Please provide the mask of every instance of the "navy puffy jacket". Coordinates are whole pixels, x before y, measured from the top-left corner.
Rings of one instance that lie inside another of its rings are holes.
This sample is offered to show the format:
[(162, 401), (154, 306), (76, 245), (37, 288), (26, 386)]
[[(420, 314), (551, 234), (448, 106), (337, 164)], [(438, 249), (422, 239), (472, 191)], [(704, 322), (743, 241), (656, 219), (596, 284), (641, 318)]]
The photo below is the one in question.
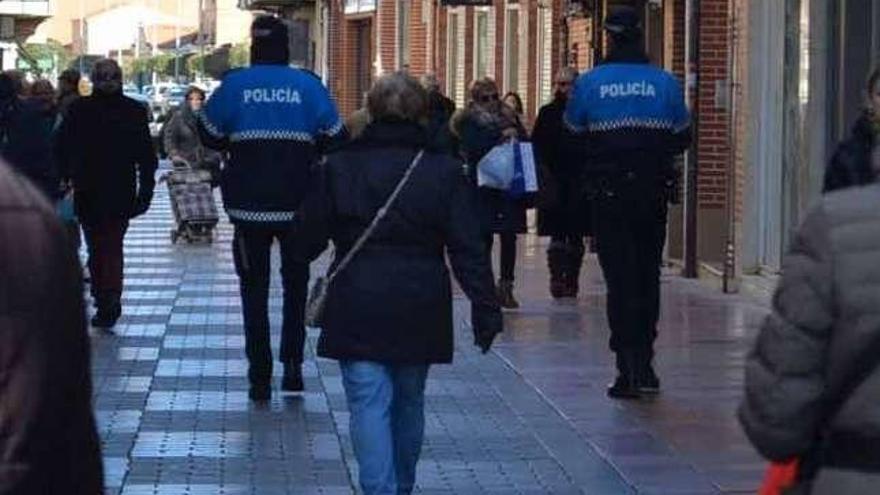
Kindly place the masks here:
[(209, 147), (228, 150), (231, 158), (223, 171), (221, 185), (226, 210), (232, 222), (288, 222), (293, 220), (307, 189), (311, 170), (324, 144), (336, 139), (342, 139), (345, 133), (342, 122), (328, 92), (319, 79), (307, 71), (280, 65), (255, 65), (248, 68), (230, 72), (208, 102), (199, 119), (201, 132)]

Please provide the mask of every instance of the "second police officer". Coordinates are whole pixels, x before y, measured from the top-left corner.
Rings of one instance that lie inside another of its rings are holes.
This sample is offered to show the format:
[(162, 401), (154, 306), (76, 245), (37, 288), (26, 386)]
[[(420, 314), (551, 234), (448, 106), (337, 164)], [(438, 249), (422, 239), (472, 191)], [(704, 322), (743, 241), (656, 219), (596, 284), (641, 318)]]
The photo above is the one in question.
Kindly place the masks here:
[(610, 348), (616, 354), (617, 378), (608, 390), (609, 396), (617, 398), (637, 398), (658, 393), (660, 384), (652, 365), (660, 302), (660, 268), (666, 233), (667, 209), (667, 182), (673, 169), (673, 159), (690, 144), (690, 119), (680, 84), (673, 75), (651, 65), (645, 52), (643, 31), (638, 13), (630, 7), (620, 7), (609, 13), (604, 26), (610, 41), (609, 53), (603, 63), (578, 79), (565, 113), (565, 124), (588, 140), (584, 168), (585, 186), (592, 200), (598, 255), (607, 286), (607, 316), (611, 332)]
[(345, 130), (327, 90), (318, 78), (306, 71), (289, 67), (289, 37), (286, 25), (276, 17), (262, 16), (255, 20), (252, 27), (251, 67), (229, 73), (200, 114), (199, 122), (206, 146), (230, 152), (230, 160), (222, 172), (221, 187), (225, 209), (235, 228), (233, 247), (235, 266), (240, 279), (247, 355), (249, 361), (250, 399), (257, 401), (267, 401), (271, 395), (272, 359), (268, 310), (271, 247), (276, 239), (280, 245), (282, 278), (284, 293), (280, 359), (284, 365), (283, 390), (300, 392), (303, 388), (301, 369), (305, 336), (304, 315), (310, 267), (295, 255), (294, 219), (307, 190), (311, 171), (324, 145), (344, 138)]

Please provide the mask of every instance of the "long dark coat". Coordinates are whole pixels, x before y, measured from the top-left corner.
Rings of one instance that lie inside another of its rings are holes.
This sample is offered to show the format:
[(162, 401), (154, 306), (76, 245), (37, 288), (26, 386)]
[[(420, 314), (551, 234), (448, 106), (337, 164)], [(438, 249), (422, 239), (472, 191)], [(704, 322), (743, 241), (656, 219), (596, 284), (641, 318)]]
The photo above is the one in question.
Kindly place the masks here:
[(4, 165), (0, 163), (0, 240), (0, 317), (0, 494), (47, 494), (98, 495), (102, 493), (103, 478), (100, 445), (93, 416), (89, 340), (86, 327), (81, 274), (76, 256), (53, 210), (34, 188)]
[(582, 186), (581, 165), (585, 158), (584, 147), (587, 139), (573, 135), (563, 123), (566, 100), (557, 97), (554, 101), (541, 108), (532, 135), (536, 158), (542, 171), (542, 186), (546, 193), (542, 194), (542, 200), (539, 206), (538, 226), (540, 236), (585, 236), (591, 234), (591, 216), (590, 205)]
[[(329, 289), (318, 352), (321, 356), (341, 360), (366, 360), (397, 364), (426, 364), (451, 362), (453, 354), (452, 290), (446, 256), (461, 286), (472, 302), (472, 324), (475, 332), (501, 332), (502, 321), (489, 263), (480, 229), (474, 192), (459, 161), (442, 152), (432, 151), (426, 154), (396, 202), (365, 246)], [(336, 264), (353, 245), (398, 183), (414, 157), (427, 141), (427, 132), (418, 125), (371, 123), (359, 139), (331, 155), (316, 176), (320, 179), (298, 213), (303, 244), (310, 246), (308, 257), (315, 258), (331, 239), (336, 249)]]
[(78, 216), (85, 222), (107, 219), (129, 219), (135, 209), (139, 196), (148, 203), (153, 194), (158, 159), (153, 148), (147, 120), (147, 110), (139, 103), (120, 94), (110, 95), (98, 95), (82, 98), (72, 103), (59, 131), (57, 146), (63, 174), (72, 178), (75, 190), (75, 202)]

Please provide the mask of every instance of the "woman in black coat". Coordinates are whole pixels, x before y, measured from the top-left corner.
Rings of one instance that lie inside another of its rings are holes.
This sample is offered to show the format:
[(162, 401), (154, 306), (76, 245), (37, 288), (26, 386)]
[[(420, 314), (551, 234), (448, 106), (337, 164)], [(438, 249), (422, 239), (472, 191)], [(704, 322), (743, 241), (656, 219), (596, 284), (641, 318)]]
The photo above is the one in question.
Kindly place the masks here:
[[(527, 140), (527, 133), (514, 109), (501, 101), (496, 83), (490, 77), (473, 82), (470, 92), (471, 101), (465, 109), (454, 116), (451, 124), (453, 132), (459, 139), (459, 149), (468, 166), (472, 183), (477, 184), (477, 165), (494, 147), (511, 139)], [(501, 241), (498, 292), (502, 307), (515, 308), (519, 306), (513, 294), (517, 245), (517, 235), (527, 232), (526, 217), (527, 201), (509, 198), (506, 191), (480, 187), (478, 196), (482, 210), (481, 214), (487, 251), (491, 254), (495, 234), (499, 235)]]
[(850, 187), (865, 185), (875, 182), (880, 168), (880, 150), (877, 146), (880, 133), (880, 69), (873, 72), (869, 78), (866, 90), (867, 94), (867, 106), (855, 124), (850, 137), (839, 144), (825, 173), (823, 193)]
[[(340, 361), (351, 418), (351, 434), (360, 468), (360, 483), (365, 494), (411, 493), (415, 479), (415, 471), (424, 432), (424, 386), (430, 364), (450, 363), (453, 356), (452, 288), (446, 261), (447, 256), (461, 286), (472, 302), (472, 323), (476, 343), (487, 353), (496, 334), (502, 330), (502, 317), (493, 286), (490, 264), (483, 245), (473, 190), (458, 160), (441, 152), (427, 150), (397, 199), (352, 262), (340, 272), (328, 290), (318, 350), (320, 356)], [(316, 173), (317, 182), (298, 213), (305, 255), (313, 261), (331, 240), (337, 251), (332, 271), (374, 219), (428, 140), (424, 123), (428, 97), (416, 80), (399, 72), (379, 79), (367, 97), (371, 121), (360, 137), (331, 155)]]

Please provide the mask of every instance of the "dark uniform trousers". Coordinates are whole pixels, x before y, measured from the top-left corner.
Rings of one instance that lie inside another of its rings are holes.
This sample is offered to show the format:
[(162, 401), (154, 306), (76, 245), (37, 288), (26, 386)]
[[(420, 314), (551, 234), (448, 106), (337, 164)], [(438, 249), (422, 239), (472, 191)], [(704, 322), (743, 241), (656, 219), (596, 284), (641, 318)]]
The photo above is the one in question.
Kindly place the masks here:
[(599, 261), (606, 281), (607, 291), (607, 317), (611, 331), (610, 348), (620, 357), (622, 353), (628, 355), (640, 365), (649, 364), (653, 356), (653, 343), (656, 338), (660, 304), (660, 268), (666, 235), (667, 213), (667, 198), (664, 190), (661, 186), (618, 191), (601, 191), (593, 202), (595, 231)]
[(298, 366), (302, 363), (305, 338), (304, 312), (307, 296), (309, 273), (309, 265), (297, 260), (295, 253), (295, 231), (292, 226), (281, 224), (236, 224), (233, 242), (234, 262), (240, 281), (246, 344), (246, 354), (250, 364), (249, 377), (252, 384), (265, 385), (270, 382), (272, 374), (272, 358), (268, 304), (269, 296), (272, 245), (276, 239), (280, 245), (281, 271), (283, 290), (283, 320), (280, 350), (280, 362)]

